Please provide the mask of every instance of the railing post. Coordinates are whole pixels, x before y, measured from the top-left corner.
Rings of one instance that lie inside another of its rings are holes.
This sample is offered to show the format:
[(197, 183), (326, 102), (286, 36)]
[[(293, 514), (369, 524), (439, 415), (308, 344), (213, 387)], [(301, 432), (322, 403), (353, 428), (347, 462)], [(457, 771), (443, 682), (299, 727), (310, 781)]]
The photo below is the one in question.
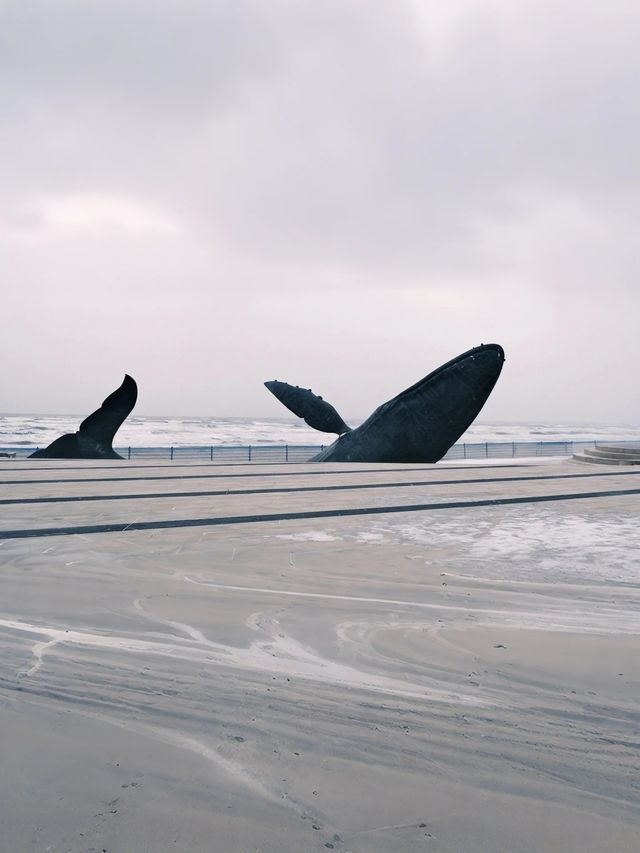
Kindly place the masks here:
[(170, 458), (172, 462), (174, 458), (174, 450), (173, 446), (171, 446), (170, 451)]
[(287, 461), (288, 463), (289, 457), (289, 449), (288, 445), (285, 445), (285, 461)]
[(128, 458), (130, 461), (131, 457), (131, 448), (129, 445), (128, 450)]
[(466, 443), (463, 443), (463, 458), (467, 459), (467, 454)]
[(485, 442), (485, 457), (488, 458), (488, 442)]
[(250, 444), (248, 447), (248, 460), (251, 461), (252, 459), (252, 448)]
[(213, 446), (211, 446), (210, 449), (210, 461), (213, 461)]

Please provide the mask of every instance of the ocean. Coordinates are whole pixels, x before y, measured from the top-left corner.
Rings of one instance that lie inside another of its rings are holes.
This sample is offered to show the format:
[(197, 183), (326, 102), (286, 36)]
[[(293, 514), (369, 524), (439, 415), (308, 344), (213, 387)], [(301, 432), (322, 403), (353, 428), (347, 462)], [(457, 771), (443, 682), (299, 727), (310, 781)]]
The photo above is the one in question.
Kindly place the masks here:
[[(211, 446), (320, 445), (333, 440), (329, 435), (317, 432), (295, 417), (271, 418), (232, 418), (157, 416), (152, 417), (132, 416), (127, 419), (117, 434), (113, 446), (138, 448)], [(494, 422), (476, 421), (459, 441), (468, 443), (485, 442), (619, 441), (640, 440), (640, 425), (583, 423), (579, 424), (546, 422)], [(84, 415), (52, 415), (0, 414), (0, 447), (25, 449), (45, 446), (63, 433), (76, 431)], [(353, 426), (359, 425), (362, 419), (352, 418), (346, 421)]]

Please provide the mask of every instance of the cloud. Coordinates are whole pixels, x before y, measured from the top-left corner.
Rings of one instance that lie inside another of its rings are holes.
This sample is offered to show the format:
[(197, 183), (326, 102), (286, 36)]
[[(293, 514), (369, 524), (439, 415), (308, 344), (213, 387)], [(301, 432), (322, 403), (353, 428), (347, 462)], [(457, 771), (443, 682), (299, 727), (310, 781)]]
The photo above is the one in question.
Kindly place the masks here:
[[(215, 377), (225, 411), (264, 412), (254, 360), (276, 364), (282, 376), (294, 356), (306, 384), (330, 373), (341, 388), (360, 385), (353, 401), (360, 415), (384, 398), (375, 382), (396, 390), (464, 348), (492, 337), (506, 345), (524, 382), (500, 381), (509, 392), (497, 410), (588, 415), (594, 397), (578, 384), (585, 371), (599, 377), (598, 390), (611, 417), (633, 414), (639, 401), (620, 385), (609, 388), (598, 356), (582, 343), (598, 328), (610, 352), (637, 358), (632, 329), (639, 265), (637, 254), (639, 103), (634, 94), (640, 68), (640, 10), (634, 2), (467, 0), (423, 4), (415, 0), (242, 0), (232, 3), (207, 0), (93, 0), (25, 1), (2, 7), (0, 63), (0, 130), (2, 134), (0, 254), (12, 288), (10, 304), (18, 314), (47, 323), (47, 351), (54, 360), (58, 337), (80, 340), (78, 325), (92, 319), (97, 331), (112, 322), (104, 297), (111, 292), (128, 319), (111, 355), (153, 374), (150, 333), (178, 322), (193, 328), (172, 355), (172, 364), (208, 363), (195, 371), (202, 386), (211, 367), (239, 348), (233, 381)], [(192, 411), (209, 411), (209, 397), (182, 388), (154, 392), (153, 408), (169, 410), (173, 392)], [(570, 393), (550, 395), (535, 364), (569, 365)], [(7, 386), (5, 393), (19, 407), (29, 401)], [(33, 385), (37, 388), (44, 344), (35, 361)], [(161, 354), (164, 376), (179, 376)]]

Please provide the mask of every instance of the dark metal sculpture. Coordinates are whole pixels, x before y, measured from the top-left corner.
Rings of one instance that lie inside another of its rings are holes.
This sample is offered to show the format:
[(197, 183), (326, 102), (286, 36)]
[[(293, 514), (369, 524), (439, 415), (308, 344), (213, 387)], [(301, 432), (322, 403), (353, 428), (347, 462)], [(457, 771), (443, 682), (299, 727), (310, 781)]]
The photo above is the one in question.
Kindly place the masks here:
[(330, 446), (314, 457), (313, 461), (349, 462), (432, 463), (438, 461), (474, 421), (488, 398), (500, 375), (504, 361), (504, 350), (497, 344), (484, 344), (460, 355), (438, 368), (420, 381), (377, 409), (361, 426), (341, 436)]
[(350, 427), (342, 419), (334, 407), (310, 390), (291, 385), (274, 379), (263, 384), (291, 411), (306, 422), (309, 426), (323, 432), (334, 433), (341, 435), (350, 431)]
[(54, 441), (46, 448), (34, 452), (29, 458), (60, 459), (123, 459), (112, 448), (113, 437), (134, 407), (137, 399), (137, 384), (131, 376), (125, 375), (122, 385), (105, 399), (100, 408), (87, 417), (81, 424), (77, 433), (63, 435)]

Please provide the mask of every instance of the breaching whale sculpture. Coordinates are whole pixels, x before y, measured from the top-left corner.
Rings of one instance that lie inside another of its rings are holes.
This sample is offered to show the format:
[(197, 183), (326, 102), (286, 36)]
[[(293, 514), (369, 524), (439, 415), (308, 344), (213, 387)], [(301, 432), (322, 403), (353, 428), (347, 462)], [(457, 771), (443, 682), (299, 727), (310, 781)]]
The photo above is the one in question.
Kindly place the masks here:
[(488, 398), (500, 375), (504, 361), (504, 350), (497, 344), (483, 344), (460, 355), (438, 368), (418, 382), (375, 410), (371, 416), (360, 426), (344, 433), (332, 444), (310, 461), (349, 462), (432, 463), (438, 461), (474, 421)]
[(66, 434), (53, 441), (48, 447), (34, 452), (29, 458), (60, 459), (123, 459), (120, 455), (113, 450), (112, 445), (114, 436), (126, 418), (134, 408), (137, 398), (137, 384), (131, 376), (126, 375), (120, 387), (108, 396), (99, 408), (84, 420), (76, 433)]
[(276, 380), (264, 382), (268, 390), (293, 413), (304, 420), (309, 426), (323, 432), (342, 434), (349, 431), (350, 427), (345, 423), (334, 407), (325, 401), (322, 397), (315, 394), (310, 389), (306, 389)]

